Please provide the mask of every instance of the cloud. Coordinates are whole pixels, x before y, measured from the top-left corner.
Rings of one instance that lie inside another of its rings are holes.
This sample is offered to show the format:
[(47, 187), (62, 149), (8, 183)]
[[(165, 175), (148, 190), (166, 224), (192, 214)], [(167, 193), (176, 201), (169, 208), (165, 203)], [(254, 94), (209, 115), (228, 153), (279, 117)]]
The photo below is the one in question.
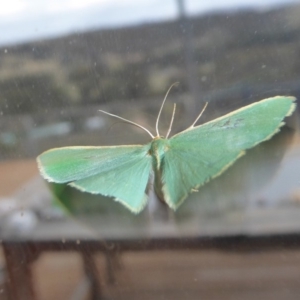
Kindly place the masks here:
[[(177, 0), (142, 0), (50, 0), (10, 0), (1, 2), (0, 17), (0, 44), (10, 44), (29, 40), (56, 36), (78, 31), (97, 28), (120, 26), (127, 24), (134, 24), (175, 18), (178, 14)], [(233, 0), (185, 0), (186, 8), (189, 14), (194, 14), (201, 13), (218, 9), (234, 9), (247, 6), (258, 7), (279, 4), (288, 4), (288, 2), (296, 2), (297, 0)]]
[(24, 10), (26, 6), (25, 2), (21, 0), (11, 0), (9, 1), (3, 1), (3, 3), (1, 3), (0, 16), (0, 18), (10, 19), (10, 18), (14, 19), (18, 16), (21, 15)]

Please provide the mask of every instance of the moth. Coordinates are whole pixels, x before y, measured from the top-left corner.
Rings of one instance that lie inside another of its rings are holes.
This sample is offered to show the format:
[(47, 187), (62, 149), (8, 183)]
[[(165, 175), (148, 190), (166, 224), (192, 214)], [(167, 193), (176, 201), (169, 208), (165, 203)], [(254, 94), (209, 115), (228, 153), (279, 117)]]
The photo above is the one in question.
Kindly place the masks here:
[(148, 197), (147, 192), (150, 175), (154, 173), (154, 189), (159, 198), (167, 204), (171, 209), (176, 210), (184, 201), (190, 192), (194, 192), (202, 185), (221, 174), (249, 149), (262, 142), (269, 139), (280, 130), (280, 127), (284, 125), (283, 119), (292, 114), (296, 106), (294, 97), (284, 96), (277, 96), (259, 101), (201, 125), (195, 126), (205, 108), (201, 112), (192, 125), (185, 130), (169, 138), (174, 118), (176, 104), (174, 108), (168, 132), (165, 137), (159, 134), (158, 125), (162, 110), (170, 88), (163, 101), (156, 122), (156, 136), (142, 126), (124, 118), (102, 111), (109, 115), (120, 119), (141, 128), (149, 134), (152, 140), (146, 145), (99, 146), (79, 146), (56, 148), (46, 151), (36, 158), (41, 175), (50, 182), (61, 183), (66, 183), (84, 192), (112, 197), (134, 213), (138, 213), (145, 207)]

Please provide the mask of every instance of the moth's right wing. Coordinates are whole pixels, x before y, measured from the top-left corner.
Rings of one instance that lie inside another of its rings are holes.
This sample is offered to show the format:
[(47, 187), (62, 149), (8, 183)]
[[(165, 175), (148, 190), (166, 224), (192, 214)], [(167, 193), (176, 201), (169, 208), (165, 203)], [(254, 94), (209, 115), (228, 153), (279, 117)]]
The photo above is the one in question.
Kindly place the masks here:
[(129, 146), (88, 147), (66, 147), (51, 149), (41, 154), (37, 159), (39, 168), (41, 173), (44, 178), (51, 182), (62, 183), (67, 183), (76, 188), (83, 191), (94, 194), (100, 194), (113, 197), (135, 213), (140, 212), (145, 206), (147, 199), (146, 190), (149, 179), (152, 166), (152, 158), (148, 153), (149, 145), (131, 145)]
[(291, 115), (295, 108), (295, 98), (282, 96), (270, 98), (249, 105), (202, 125), (190, 128), (180, 133), (175, 135), (170, 139), (168, 152), (166, 151), (162, 167), (162, 189), (165, 200), (171, 208), (176, 209), (193, 189), (196, 189), (211, 179), (219, 175), (238, 159), (243, 154), (245, 150), (255, 146), (259, 143), (272, 137), (284, 123), (282, 122), (285, 117)]

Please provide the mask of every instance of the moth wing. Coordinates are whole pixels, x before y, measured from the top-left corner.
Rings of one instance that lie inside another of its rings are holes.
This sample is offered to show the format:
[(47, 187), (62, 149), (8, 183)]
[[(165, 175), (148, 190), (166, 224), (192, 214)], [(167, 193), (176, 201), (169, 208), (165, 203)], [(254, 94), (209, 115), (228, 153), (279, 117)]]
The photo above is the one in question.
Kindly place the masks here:
[(39, 168), (44, 178), (51, 182), (64, 183), (68, 183), (72, 186), (80, 190), (91, 193), (113, 197), (135, 213), (141, 211), (145, 205), (147, 199), (146, 190), (152, 166), (152, 161), (151, 157), (148, 153), (149, 146), (132, 145), (134, 146), (89, 147), (65, 147), (53, 149), (42, 153), (37, 159)]
[(174, 209), (178, 208), (192, 189), (196, 189), (211, 179), (219, 175), (229, 167), (237, 159), (244, 154), (244, 150), (251, 148), (259, 143), (272, 137), (284, 123), (282, 121), (285, 117), (291, 115), (295, 108), (294, 98), (277, 96), (260, 101), (244, 107), (217, 119), (196, 127), (193, 127), (173, 136), (170, 140), (170, 146), (165, 155), (162, 167), (162, 189), (165, 200), (170, 207)]

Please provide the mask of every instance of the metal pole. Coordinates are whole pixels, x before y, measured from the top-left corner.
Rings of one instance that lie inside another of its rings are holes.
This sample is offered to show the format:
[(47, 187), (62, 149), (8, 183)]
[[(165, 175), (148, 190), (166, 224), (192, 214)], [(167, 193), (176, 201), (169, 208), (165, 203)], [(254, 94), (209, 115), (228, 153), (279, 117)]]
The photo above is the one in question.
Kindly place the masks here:
[(177, 5), (178, 5), (180, 25), (182, 32), (182, 37), (186, 74), (187, 81), (190, 95), (184, 104), (188, 117), (194, 117), (197, 113), (195, 110), (197, 101), (200, 97), (199, 81), (197, 79), (197, 74), (195, 65), (193, 59), (192, 33), (191, 23), (189, 21), (185, 11), (184, 0), (177, 0)]

